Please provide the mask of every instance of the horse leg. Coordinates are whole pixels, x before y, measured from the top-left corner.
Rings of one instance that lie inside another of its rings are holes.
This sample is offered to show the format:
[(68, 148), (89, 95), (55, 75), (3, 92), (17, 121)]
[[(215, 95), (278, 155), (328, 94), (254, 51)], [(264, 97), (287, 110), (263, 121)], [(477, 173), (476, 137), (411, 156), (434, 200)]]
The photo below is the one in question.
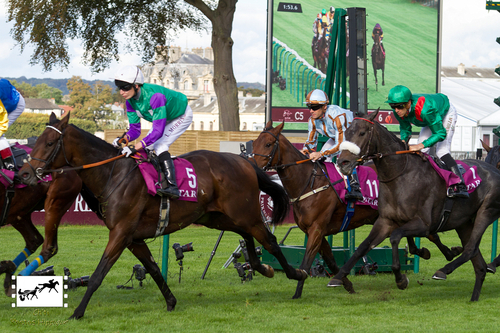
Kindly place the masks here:
[(120, 229), (120, 226), (115, 226), (115, 228), (110, 231), (108, 243), (101, 259), (96, 269), (89, 279), (87, 289), (80, 303), (74, 312), (70, 319), (79, 319), (83, 317), (87, 306), (93, 294), (99, 287), (107, 274), (113, 265), (118, 260), (124, 249), (131, 243), (125, 239), (132, 233)]
[(487, 265), (487, 268), (488, 272), (492, 273), (496, 273), (496, 267), (500, 266), (500, 255), (494, 259), (491, 263)]
[(79, 193), (82, 185), (80, 178), (75, 176), (68, 179), (63, 176), (55, 176), (57, 177), (50, 186), (44, 203), (45, 211), (45, 239), (39, 256), (31, 262), (31, 264), (18, 274), (24, 276), (29, 276), (41, 265), (45, 263), (58, 252), (57, 237), (58, 227), (63, 216), (71, 206)]
[(385, 85), (384, 74), (385, 69), (383, 68), (381, 69), (382, 73), (382, 86), (384, 86)]
[(175, 297), (172, 293), (163, 277), (159, 268), (157, 264), (153, 259), (152, 255), (146, 243), (142, 240), (138, 242), (135, 241), (127, 247), (134, 254), (136, 258), (140, 260), (143, 265), (154, 280), (159, 288), (161, 292), (164, 297), (167, 304), (167, 311), (173, 311), (175, 307), (177, 301)]
[(439, 270), (433, 275), (433, 279), (441, 280), (445, 280), (448, 274), (450, 274), (464, 263), (470, 260), (473, 262), (476, 279), (471, 299), (471, 301), (477, 301), (486, 275), (486, 263), (483, 258), (479, 249), (480, 240), (489, 223), (486, 222), (488, 218), (481, 218), (479, 213), (478, 213), (474, 222), (472, 221), (469, 222), (457, 229), (457, 231), (464, 247), (463, 254)]
[(452, 259), (457, 256), (463, 252), (463, 247), (460, 246), (456, 247), (449, 248), (441, 242), (440, 238), (439, 238), (438, 234), (432, 234), (427, 237), (430, 241), (434, 243), (443, 254), (447, 260), (448, 261), (454, 260)]
[[(335, 260), (332, 250), (329, 243), (328, 242), (325, 238), (323, 238), (320, 250), (320, 253), (325, 262), (330, 270), (333, 274), (337, 274), (339, 272), (339, 268)], [(343, 285), (346, 291), (350, 293), (355, 293), (353, 286), (353, 284), (348, 280), (347, 276), (342, 278)]]
[(391, 268), (395, 276), (395, 280), (397, 285), (399, 289), (403, 290), (407, 288), (409, 281), (406, 275), (401, 273), (401, 266), (399, 258), (399, 244), (404, 234), (404, 227), (408, 225), (407, 223), (401, 227), (393, 231), (390, 238), (390, 242), (392, 247), (392, 264)]
[[(306, 248), (302, 262), (299, 268), (305, 272), (309, 271), (316, 255), (318, 253), (321, 246), (322, 240), (324, 237), (323, 233), (318, 228), (310, 228), (306, 234), (308, 238), (307, 241)], [(304, 281), (299, 281), (296, 288), (296, 291), (292, 299), (297, 299), (301, 297), (304, 284)]]
[(367, 238), (362, 242), (351, 257), (340, 269), (338, 273), (329, 281), (328, 286), (331, 287), (335, 287), (343, 285), (343, 278), (347, 276), (356, 263), (372, 249), (382, 242), (383, 240), (387, 238), (390, 233), (390, 221), (387, 221), (379, 217), (375, 223)]
[[(289, 265), (278, 244), (275, 236), (267, 229), (263, 223), (259, 223), (252, 227), (250, 235), (240, 234), (244, 237), (247, 242), (248, 254), (255, 256), (257, 271), (258, 271), (265, 276), (267, 276), (269, 270), (272, 270), (274, 276), (274, 271), (270, 266), (261, 264), (255, 252), (255, 247), (252, 236), (272, 255), (275, 256), (285, 273), (287, 278), (299, 281), (303, 281), (307, 278), (307, 274), (304, 270), (296, 269)], [(250, 263), (253, 268), (254, 264)]]
[(427, 248), (423, 247), (420, 249), (417, 247), (414, 241), (413, 237), (407, 237), (407, 238), (409, 253), (413, 255), (417, 255), (423, 259), (428, 260), (431, 256), (430, 252)]

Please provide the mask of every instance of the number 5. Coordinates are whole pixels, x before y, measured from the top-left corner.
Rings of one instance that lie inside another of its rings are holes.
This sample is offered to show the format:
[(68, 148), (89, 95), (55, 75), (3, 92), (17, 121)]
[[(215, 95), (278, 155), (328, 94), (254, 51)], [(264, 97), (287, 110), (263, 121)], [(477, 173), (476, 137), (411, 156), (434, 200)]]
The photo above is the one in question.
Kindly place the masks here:
[(186, 168), (186, 172), (188, 177), (190, 180), (188, 183), (189, 187), (194, 189), (195, 187), (196, 189), (196, 176), (194, 173), (193, 175), (194, 171), (192, 168)]

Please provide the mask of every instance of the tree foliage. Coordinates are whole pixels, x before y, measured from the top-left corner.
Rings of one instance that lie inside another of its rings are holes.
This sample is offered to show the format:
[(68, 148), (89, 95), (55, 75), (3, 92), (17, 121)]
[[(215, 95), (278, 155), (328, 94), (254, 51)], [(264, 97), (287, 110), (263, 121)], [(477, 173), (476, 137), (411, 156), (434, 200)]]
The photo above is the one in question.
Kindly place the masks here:
[(21, 94), (25, 98), (40, 98), (49, 99), (54, 98), (56, 104), (62, 104), (62, 99), (63, 95), (61, 90), (53, 87), (51, 87), (44, 83), (33, 86), (31, 84), (24, 82), (19, 83), (15, 80), (11, 81), (11, 82)]
[(214, 53), (214, 87), (217, 95), (220, 114), (218, 127), (225, 131), (239, 130), (239, 118), (237, 88), (232, 65), (232, 51), (233, 41), (231, 37), (232, 26), (237, 0), (221, 0), (217, 1), (205, 0), (140, 0), (136, 1), (122, 0), (93, 1), (88, 0), (45, 1), (37, 0), (8, 0), (8, 20), (14, 22), (14, 27), (11, 31), (11, 35), (23, 51), (27, 44), (33, 44), (34, 50), (30, 60), (31, 64), (39, 64), (48, 72), (54, 67), (68, 68), (69, 58), (67, 39), (82, 39), (84, 51), (84, 64), (90, 66), (93, 71), (98, 72), (108, 67), (113, 59), (119, 62), (119, 33), (123, 31), (129, 39), (127, 47), (139, 51), (145, 63), (153, 59), (156, 47), (169, 45), (169, 40), (180, 31), (189, 29), (197, 31), (205, 28), (205, 18), (210, 21), (212, 28), (212, 46)]

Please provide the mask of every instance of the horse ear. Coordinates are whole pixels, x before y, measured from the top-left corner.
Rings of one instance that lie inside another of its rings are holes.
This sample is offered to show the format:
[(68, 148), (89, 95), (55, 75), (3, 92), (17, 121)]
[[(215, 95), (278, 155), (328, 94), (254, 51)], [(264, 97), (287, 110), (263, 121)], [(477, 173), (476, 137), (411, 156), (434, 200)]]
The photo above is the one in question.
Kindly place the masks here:
[(269, 130), (273, 128), (272, 124), (272, 120), (269, 120), (266, 125), (265, 128), (265, 130)]
[(53, 124), (57, 122), (58, 121), (57, 117), (54, 112), (52, 112), (49, 117), (49, 124)]
[(373, 122), (375, 121), (377, 120), (375, 120), (380, 109), (380, 107), (375, 111), (373, 112), (368, 114), (367, 119)]
[(282, 131), (284, 127), (285, 122), (283, 122), (275, 128), (278, 130), (278, 133), (279, 135)]
[(481, 140), (480, 139), (483, 148), (484, 148), (488, 153), (491, 149), (492, 148), (487, 145)]
[(70, 115), (70, 114), (69, 112), (66, 116), (61, 119), (60, 124), (61, 124), (60, 129), (63, 130), (67, 127), (69, 121)]

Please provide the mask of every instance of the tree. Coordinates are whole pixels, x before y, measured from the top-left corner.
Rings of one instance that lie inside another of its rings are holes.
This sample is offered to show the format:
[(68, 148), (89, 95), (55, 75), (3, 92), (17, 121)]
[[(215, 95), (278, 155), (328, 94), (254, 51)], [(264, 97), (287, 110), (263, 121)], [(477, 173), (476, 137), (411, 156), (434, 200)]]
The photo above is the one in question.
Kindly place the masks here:
[[(219, 129), (226, 131), (239, 130), (239, 119), (237, 87), (232, 64), (232, 52), (233, 40), (231, 39), (232, 25), (237, 0), (156, 0), (131, 1), (125, 0), (91, 1), (87, 0), (47, 1), (25, 1), (9, 0), (8, 13), (8, 21), (14, 21), (14, 27), (11, 31), (12, 36), (19, 45), (22, 52), (27, 44), (33, 44), (35, 48), (31, 58), (31, 64), (41, 64), (47, 72), (54, 67), (68, 68), (69, 60), (66, 40), (78, 38), (83, 41), (84, 52), (83, 56), (85, 65), (90, 65), (93, 71), (98, 72), (108, 67), (112, 59), (118, 60), (119, 44), (117, 34), (123, 31), (129, 38), (135, 49), (142, 54), (145, 62), (153, 59), (156, 47), (160, 45), (169, 45), (168, 40), (179, 31), (189, 29), (197, 31), (205, 28), (203, 15), (212, 23), (212, 46), (214, 53), (214, 87), (217, 95), (220, 114), (219, 121)], [(184, 2), (199, 10), (192, 10), (190, 6), (186, 6)]]

